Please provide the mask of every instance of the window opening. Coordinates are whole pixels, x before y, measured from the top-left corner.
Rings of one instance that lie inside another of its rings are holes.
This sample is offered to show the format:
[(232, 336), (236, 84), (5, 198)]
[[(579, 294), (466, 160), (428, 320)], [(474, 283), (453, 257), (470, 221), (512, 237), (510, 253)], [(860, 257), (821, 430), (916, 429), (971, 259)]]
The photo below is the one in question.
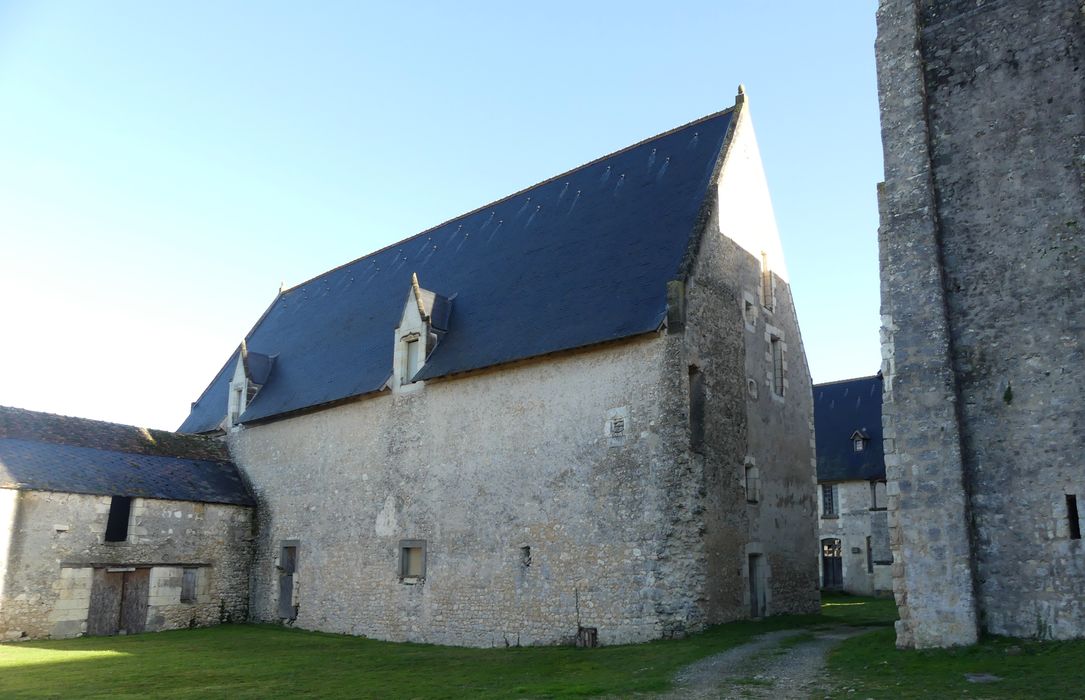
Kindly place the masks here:
[(112, 496), (104, 539), (107, 542), (123, 542), (127, 540), (131, 505), (131, 497), (121, 496)]
[(871, 486), (872, 510), (885, 510), (887, 504), (886, 481), (872, 481)]
[(1067, 494), (1066, 499), (1071, 539), (1081, 539), (1081, 534), (1079, 514), (1076, 495), (1071, 494)]
[(835, 484), (822, 484), (822, 491), (823, 517), (834, 516), (836, 515), (835, 499)]
[(424, 540), (402, 540), (400, 544), (400, 580), (413, 579), (420, 580), (425, 578), (426, 564), (426, 545)]
[(864, 440), (858, 437), (853, 440), (853, 448), (854, 452), (862, 452), (864, 449)]
[(697, 366), (691, 365), (689, 369), (689, 387), (690, 395), (689, 416), (691, 449), (696, 452), (702, 451), (704, 440), (704, 426), (706, 397), (703, 374)]
[(524, 546), (520, 548), (520, 562), (522, 567), (526, 568), (531, 567), (532, 561), (531, 546)]
[(781, 339), (775, 336), (771, 338), (771, 348), (773, 367), (773, 387), (775, 395), (783, 397), (784, 392), (783, 348)]
[(191, 604), (196, 603), (196, 589), (198, 569), (194, 568), (184, 568), (182, 572), (182, 583), (180, 597), (180, 603)]
[(868, 573), (874, 573), (874, 566), (872, 546), (872, 537), (867, 535), (866, 540), (866, 544), (867, 566)]
[(421, 344), (418, 336), (413, 336), (404, 339), (404, 343), (401, 360), (402, 364), (401, 369), (401, 384), (406, 384), (411, 383), (413, 376), (420, 370), (420, 352)]
[(757, 467), (748, 463), (745, 468), (746, 499), (748, 503), (757, 503), (759, 500), (759, 475)]

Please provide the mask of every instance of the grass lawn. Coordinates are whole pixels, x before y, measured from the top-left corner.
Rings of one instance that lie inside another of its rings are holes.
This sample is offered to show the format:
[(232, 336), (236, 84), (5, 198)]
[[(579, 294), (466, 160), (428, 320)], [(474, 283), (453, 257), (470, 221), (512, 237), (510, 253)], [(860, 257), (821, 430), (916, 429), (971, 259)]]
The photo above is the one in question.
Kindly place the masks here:
[(590, 649), (562, 647), (475, 649), (381, 642), (356, 637), (308, 632), (267, 625), (234, 625), (121, 637), (104, 637), (0, 645), (0, 697), (218, 698), (331, 697), (436, 698), (580, 697), (604, 694), (619, 695), (665, 690), (677, 669), (698, 659), (744, 642), (763, 632), (825, 622), (821, 616), (780, 617), (723, 625), (683, 640)]
[[(761, 633), (786, 628), (815, 628), (835, 624), (876, 627), (876, 631), (845, 641), (829, 658), (831, 676), (840, 689), (839, 698), (958, 698), (1076, 698), (1085, 695), (1085, 642), (1039, 643), (994, 638), (970, 649), (938, 652), (897, 652), (890, 625), (897, 615), (891, 600), (825, 595), (821, 615), (773, 617), (763, 621), (730, 623), (682, 640), (584, 650), (565, 647), (474, 649), (380, 642), (356, 637), (308, 632), (267, 625), (235, 625), (134, 636), (0, 644), (0, 697), (5, 698), (221, 698), (332, 697), (417, 698), (563, 698), (599, 695), (622, 696), (666, 690), (675, 671), (693, 661), (737, 645)], [(1003, 679), (985, 684), (967, 683), (965, 673), (992, 673)], [(782, 646), (801, 644), (812, 635), (799, 635)]]
[[(1066, 642), (1041, 642), (989, 636), (973, 647), (944, 650), (896, 650), (894, 630), (888, 627), (844, 641), (829, 655), (829, 674), (838, 689), (831, 697), (838, 698), (1025, 698), (1032, 700), (1085, 698), (1085, 640)], [(854, 624), (866, 618), (872, 624), (886, 624), (885, 603), (894, 612), (892, 601), (839, 597), (824, 597), (823, 615), (845, 615)], [(968, 674), (997, 676), (1000, 680), (978, 683), (967, 681)]]

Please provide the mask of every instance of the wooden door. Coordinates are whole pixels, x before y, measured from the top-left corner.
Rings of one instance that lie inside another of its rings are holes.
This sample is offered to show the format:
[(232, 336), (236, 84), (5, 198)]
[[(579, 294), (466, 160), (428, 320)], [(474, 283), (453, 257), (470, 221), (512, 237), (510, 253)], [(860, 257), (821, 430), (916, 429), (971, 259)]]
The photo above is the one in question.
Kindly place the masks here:
[(830, 538), (822, 540), (822, 555), (823, 589), (832, 590), (838, 590), (843, 587), (842, 572), (842, 547), (840, 539)]
[(145, 631), (148, 603), (150, 569), (144, 568), (125, 572), (120, 615), (120, 634), (133, 634)]
[(118, 634), (120, 627), (121, 605), (124, 577), (124, 572), (110, 572), (103, 568), (96, 568), (93, 572), (90, 604), (87, 623), (87, 634), (92, 636), (113, 635)]
[(286, 620), (295, 620), (297, 613), (297, 609), (293, 599), (294, 579), (297, 563), (297, 544), (288, 545), (284, 544), (281, 548), (279, 574), (279, 617)]
[(93, 572), (91, 596), (87, 624), (87, 636), (103, 636), (139, 633), (145, 631), (149, 591), (149, 568), (112, 570), (97, 567)]
[(766, 605), (762, 566), (762, 557), (758, 554), (753, 554), (748, 556), (748, 570), (750, 593), (751, 618), (759, 618), (764, 616), (766, 611)]

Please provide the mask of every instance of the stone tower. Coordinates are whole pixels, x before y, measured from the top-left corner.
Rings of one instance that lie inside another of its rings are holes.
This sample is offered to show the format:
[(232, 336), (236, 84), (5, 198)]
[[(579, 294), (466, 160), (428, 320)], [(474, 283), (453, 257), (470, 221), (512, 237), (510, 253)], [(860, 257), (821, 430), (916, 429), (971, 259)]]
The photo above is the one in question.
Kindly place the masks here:
[(1085, 546), (1080, 538), (1085, 501), (1085, 257), (1082, 248), (1085, 208), (1085, 5), (1081, 0), (880, 0), (876, 46), (886, 179), (879, 189), (883, 332), (884, 426), (895, 596), (902, 616), (897, 628), (898, 647), (931, 647), (973, 643), (980, 632), (1047, 638), (1085, 636)]

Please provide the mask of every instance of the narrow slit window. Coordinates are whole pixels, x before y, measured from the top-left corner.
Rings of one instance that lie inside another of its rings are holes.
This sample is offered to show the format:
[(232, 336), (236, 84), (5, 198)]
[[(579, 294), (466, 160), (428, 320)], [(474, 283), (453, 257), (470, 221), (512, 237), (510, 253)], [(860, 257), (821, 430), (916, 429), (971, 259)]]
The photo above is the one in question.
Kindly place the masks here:
[(781, 339), (777, 337), (771, 337), (771, 348), (773, 371), (773, 389), (775, 394), (780, 397), (784, 396), (784, 378), (783, 355), (783, 344)]
[(767, 253), (762, 252), (761, 277), (762, 287), (763, 307), (771, 311), (773, 308), (773, 292), (772, 273), (769, 267)]
[(105, 542), (125, 542), (128, 538), (129, 522), (131, 507), (131, 497), (121, 496), (112, 496), (104, 538)]
[(748, 503), (755, 503), (759, 502), (759, 474), (756, 466), (747, 464), (745, 468), (746, 499)]
[(520, 548), (520, 562), (523, 568), (527, 568), (531, 566), (532, 562), (532, 555), (530, 546), (524, 546)]
[(1079, 514), (1076, 495), (1067, 493), (1066, 497), (1070, 536), (1071, 539), (1081, 539), (1081, 532)]
[(689, 417), (691, 449), (696, 452), (700, 452), (703, 448), (704, 440), (704, 429), (706, 397), (703, 374), (697, 366), (691, 365), (689, 369)]

